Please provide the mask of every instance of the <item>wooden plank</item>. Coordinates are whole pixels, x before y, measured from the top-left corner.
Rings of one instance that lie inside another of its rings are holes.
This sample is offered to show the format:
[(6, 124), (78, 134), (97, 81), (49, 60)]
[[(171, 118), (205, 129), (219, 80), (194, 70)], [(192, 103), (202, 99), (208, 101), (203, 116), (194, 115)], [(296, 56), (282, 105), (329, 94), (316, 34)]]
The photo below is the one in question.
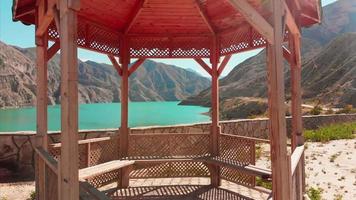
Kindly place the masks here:
[(142, 65), (146, 59), (145, 58), (142, 58), (138, 59), (135, 63), (130, 66), (129, 71), (129, 76), (133, 73), (138, 69), (138, 67)]
[(303, 155), (304, 151), (304, 145), (300, 146), (296, 147), (296, 148), (293, 152), (291, 156), (291, 171), (292, 175), (294, 174), (298, 164), (299, 164)]
[(283, 27), (282, 21), (283, 13), (283, 8), (282, 10), (284, 0), (272, 0), (273, 14), (272, 18), (274, 30), (273, 34), (274, 40), (274, 44), (268, 44), (267, 48), (268, 70), (268, 94), (269, 116), (269, 128), (271, 144), (272, 179), (273, 195), (273, 200), (281, 200), (290, 199), (290, 187), (291, 183), (290, 180), (291, 176), (289, 172), (289, 167), (287, 151), (287, 139), (285, 115), (285, 104), (284, 106), (285, 98), (284, 82), (283, 61), (283, 49), (282, 51), (283, 33), (282, 31)]
[(47, 61), (48, 61), (59, 51), (60, 47), (60, 43), (61, 42), (57, 41), (47, 50)]
[(216, 32), (213, 27), (213, 23), (212, 25), (211, 21), (208, 16), (204, 9), (202, 7), (199, 1), (197, 0), (195, 0), (195, 2), (196, 8), (203, 20), (206, 25), (210, 31), (213, 36), (214, 34), (215, 36)]
[(37, 147), (36, 146), (35, 151), (37, 154), (45, 163), (55, 174), (58, 174), (58, 166), (57, 162), (46, 150), (41, 147)]
[(110, 55), (108, 55), (108, 57), (112, 64), (118, 73), (120, 77), (121, 75), (122, 77), (122, 69), (121, 67), (116, 60), (114, 56)]
[(218, 76), (220, 76), (226, 66), (230, 59), (232, 55), (226, 55), (223, 60), (219, 67), (218, 72)]
[(93, 166), (85, 168), (79, 170), (79, 178), (83, 180), (84, 179), (88, 179), (96, 176), (102, 174), (109, 172), (126, 167), (127, 167), (134, 164), (135, 162), (136, 161), (126, 160), (114, 160), (112, 161), (111, 161), (103, 163)]
[(78, 163), (78, 83), (77, 50), (77, 12), (69, 8), (68, 1), (61, 1), (60, 8), (61, 15), (60, 22), (61, 62), (61, 144), (62, 142), (61, 151), (61, 157), (59, 179), (59, 192), (61, 200), (73, 200), (78, 199), (79, 195)]
[[(110, 137), (103, 137), (99, 138), (94, 138), (82, 140), (79, 140), (78, 143), (79, 145), (82, 144), (94, 143), (103, 141), (107, 141), (113, 139)], [(62, 146), (61, 143), (55, 143), (50, 145), (52, 146), (50, 147), (54, 148), (58, 148)]]
[(230, 4), (242, 15), (245, 17), (246, 21), (248, 21), (254, 29), (258, 31), (263, 37), (265, 37), (270, 44), (274, 44), (273, 29), (273, 27), (267, 22), (265, 18), (260, 15), (260, 13), (253, 8), (246, 0), (229, 0)]
[(271, 176), (272, 175), (271, 170), (263, 168), (258, 167), (254, 165), (241, 165), (235, 163), (233, 163), (237, 161), (232, 161), (230, 162), (224, 159), (220, 159), (217, 157), (213, 157), (209, 158), (195, 159), (202, 162), (206, 162), (212, 164), (222, 167), (225, 167), (241, 171), (241, 172), (246, 173), (250, 175), (258, 176), (263, 178), (264, 179), (269, 179)]
[(194, 58), (195, 61), (209, 74), (212, 75), (212, 69), (200, 58)]
[(263, 139), (252, 137), (238, 135), (234, 135), (230, 134), (221, 133), (222, 136), (226, 136), (233, 137), (241, 139), (249, 140), (257, 142), (265, 143), (269, 143), (271, 141), (267, 139)]

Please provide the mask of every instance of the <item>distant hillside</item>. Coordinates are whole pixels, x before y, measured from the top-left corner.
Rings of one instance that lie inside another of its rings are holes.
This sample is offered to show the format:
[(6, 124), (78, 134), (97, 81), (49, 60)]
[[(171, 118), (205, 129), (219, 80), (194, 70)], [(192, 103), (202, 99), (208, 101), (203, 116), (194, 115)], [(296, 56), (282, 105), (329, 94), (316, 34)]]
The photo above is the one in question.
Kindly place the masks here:
[[(304, 91), (303, 96), (304, 100), (311, 100), (320, 99), (326, 104), (332, 104), (335, 106), (342, 106), (345, 104), (352, 104), (356, 106), (355, 95), (356, 97), (355, 82), (355, 69), (356, 49), (354, 45), (356, 39), (354, 34), (345, 34), (356, 31), (356, 0), (340, 0), (323, 8), (323, 20), (322, 24), (303, 30), (302, 48), (303, 64), (303, 81), (302, 86)], [(225, 101), (231, 98), (240, 97), (260, 97), (264, 98), (267, 96), (266, 79), (266, 53), (263, 51), (257, 55), (236, 66), (227, 76), (220, 81), (220, 98)], [(192, 104), (210, 106), (210, 87), (197, 95), (188, 98), (180, 103), (182, 104)], [(287, 95), (289, 95), (288, 87), (290, 87), (289, 72), (289, 67), (285, 66), (285, 71)]]
[[(177, 101), (198, 93), (210, 85), (210, 80), (196, 73), (174, 66), (156, 62), (147, 59), (142, 66), (129, 78), (130, 88), (129, 97), (131, 101)], [(35, 104), (36, 95), (36, 85), (35, 48), (24, 49), (10, 46), (0, 42), (0, 107), (31, 106)], [(115, 102), (120, 102), (120, 78), (112, 66), (91, 61), (82, 62), (78, 59), (79, 67), (79, 99), (80, 103)], [(60, 69), (59, 65), (61, 56), (57, 55), (49, 62), (48, 68), (49, 86), (48, 90), (49, 96), (49, 104), (53, 104), (60, 103)]]

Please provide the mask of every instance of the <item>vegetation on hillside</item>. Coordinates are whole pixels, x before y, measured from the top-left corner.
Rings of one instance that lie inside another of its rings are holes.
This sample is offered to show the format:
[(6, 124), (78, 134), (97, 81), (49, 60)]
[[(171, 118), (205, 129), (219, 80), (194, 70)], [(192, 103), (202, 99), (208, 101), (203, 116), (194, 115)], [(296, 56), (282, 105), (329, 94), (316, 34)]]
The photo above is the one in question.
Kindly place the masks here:
[(351, 123), (334, 124), (323, 127), (322, 127), (316, 130), (305, 130), (304, 135), (306, 140), (312, 142), (327, 142), (331, 140), (346, 139), (351, 139), (356, 138), (356, 121)]

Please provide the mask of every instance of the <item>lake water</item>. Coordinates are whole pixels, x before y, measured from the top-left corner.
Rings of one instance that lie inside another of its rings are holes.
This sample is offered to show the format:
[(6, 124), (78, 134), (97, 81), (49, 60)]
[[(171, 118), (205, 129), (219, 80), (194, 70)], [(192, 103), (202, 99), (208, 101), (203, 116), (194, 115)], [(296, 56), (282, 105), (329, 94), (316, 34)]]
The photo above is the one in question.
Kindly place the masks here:
[[(197, 106), (182, 106), (177, 104), (180, 102), (129, 102), (129, 126), (132, 127), (142, 126), (163, 125), (185, 124), (189, 123), (206, 122), (210, 121), (210, 117), (201, 113), (209, 112), (209, 108)], [(79, 129), (91, 129), (118, 128), (120, 125), (120, 103), (107, 103), (105, 104), (81, 104), (79, 111)], [(0, 132), (14, 131), (35, 130), (36, 128), (36, 108), (20, 108), (18, 109), (10, 109), (0, 110)], [(60, 105), (53, 106), (48, 106), (48, 126), (50, 131), (60, 130)]]

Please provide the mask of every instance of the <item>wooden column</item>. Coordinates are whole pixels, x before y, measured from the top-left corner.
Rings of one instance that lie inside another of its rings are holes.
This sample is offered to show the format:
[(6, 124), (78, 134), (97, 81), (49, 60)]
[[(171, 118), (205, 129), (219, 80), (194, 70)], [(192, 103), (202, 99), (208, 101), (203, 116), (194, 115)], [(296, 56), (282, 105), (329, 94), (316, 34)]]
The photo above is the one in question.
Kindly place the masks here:
[(78, 88), (77, 43), (77, 14), (75, 9), (80, 9), (74, 7), (73, 3), (77, 1), (71, 0), (73, 1), (60, 1), (60, 20), (61, 66), (61, 144), (62, 142), (61, 150), (59, 180), (59, 199), (64, 200), (75, 200), (79, 199), (78, 161)]
[[(48, 38), (46, 34), (42, 36), (36, 36), (36, 52), (37, 76), (36, 83), (37, 87), (36, 102), (36, 119), (37, 123), (36, 128), (36, 147), (41, 147), (45, 150), (47, 150), (47, 133), (48, 129), (47, 120), (47, 56)], [(44, 161), (36, 154), (36, 165), (35, 163), (36, 171), (36, 194), (39, 199), (46, 199), (46, 170), (46, 166)], [(41, 1), (38, 6), (36, 10), (36, 30), (38, 29), (45, 13), (45, 8), (44, 1)]]
[[(292, 115), (292, 152), (298, 146), (300, 146), (304, 144), (302, 120), (302, 109), (301, 105), (302, 103), (301, 84), (301, 60), (300, 39), (300, 35), (291, 35), (289, 43), (292, 57), (294, 62), (291, 62), (291, 93)], [(300, 163), (297, 168), (295, 173), (296, 181), (296, 199), (300, 200), (303, 199), (303, 195), (305, 191), (305, 173), (304, 152), (303, 154)]]
[(267, 50), (268, 68), (268, 93), (269, 115), (269, 127), (271, 146), (272, 177), (273, 197), (274, 200), (285, 200), (290, 199), (291, 186), (290, 181), (291, 176), (289, 166), (287, 150), (287, 139), (285, 115), (285, 97), (284, 86), (283, 53), (282, 49), (283, 33), (283, 26), (282, 21), (284, 0), (272, 0), (273, 10), (272, 22), (274, 28), (273, 35), (274, 45), (268, 44)]
[[(218, 156), (219, 152), (219, 137), (220, 133), (219, 120), (219, 77), (218, 72), (219, 54), (218, 41), (214, 38), (212, 47), (211, 52), (211, 56), (210, 61), (212, 66), (211, 71), (212, 78), (211, 97), (211, 108), (212, 112), (211, 115), (212, 121), (211, 130), (210, 147), (211, 155), (214, 156)], [(220, 184), (220, 171), (218, 166), (212, 166), (211, 169), (211, 184), (214, 186), (219, 186)]]
[[(122, 68), (121, 85), (121, 123), (120, 132), (119, 139), (120, 137), (119, 152), (119, 157), (122, 158), (129, 156), (128, 155), (129, 129), (128, 124), (128, 92), (129, 85), (128, 81), (129, 73), (128, 67), (130, 60), (129, 51), (127, 43), (126, 38), (123, 38), (121, 47), (120, 52), (121, 52), (120, 59), (120, 63)], [(122, 169), (120, 178), (119, 183), (119, 187), (123, 188), (128, 187), (129, 183), (129, 177), (128, 177), (126, 169)]]

